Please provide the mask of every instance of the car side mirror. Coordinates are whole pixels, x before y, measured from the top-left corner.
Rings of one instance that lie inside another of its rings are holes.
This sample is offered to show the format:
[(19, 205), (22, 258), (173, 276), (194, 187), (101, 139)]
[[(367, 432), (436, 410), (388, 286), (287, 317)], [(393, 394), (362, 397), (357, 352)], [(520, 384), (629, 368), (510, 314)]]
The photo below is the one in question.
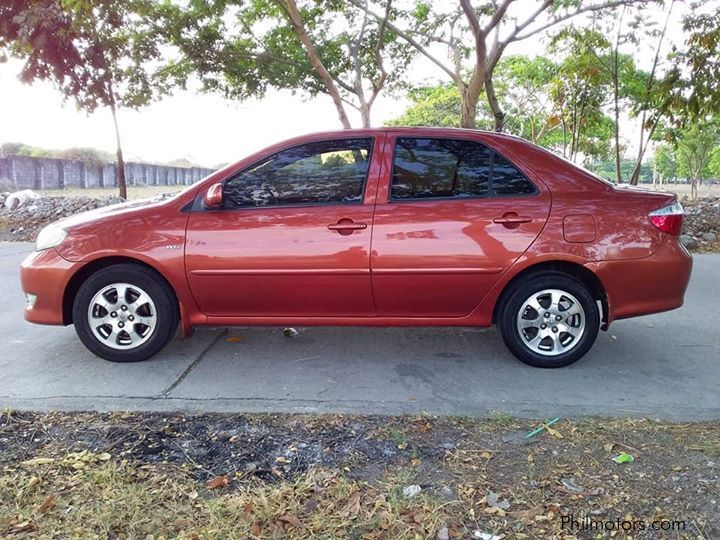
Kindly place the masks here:
[(206, 208), (211, 208), (216, 209), (222, 207), (223, 203), (223, 183), (216, 183), (211, 186), (206, 192), (203, 200)]

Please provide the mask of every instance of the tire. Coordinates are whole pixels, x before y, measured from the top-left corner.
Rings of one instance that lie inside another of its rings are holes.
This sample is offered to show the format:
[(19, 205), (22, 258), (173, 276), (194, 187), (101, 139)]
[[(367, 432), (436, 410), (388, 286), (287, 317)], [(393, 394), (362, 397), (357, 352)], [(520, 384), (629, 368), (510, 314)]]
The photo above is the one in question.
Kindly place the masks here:
[(550, 271), (527, 275), (511, 286), (505, 295), (499, 310), (497, 320), (502, 337), (510, 351), (522, 362), (535, 367), (554, 368), (567, 366), (582, 358), (591, 348), (597, 337), (600, 324), (600, 313), (596, 302), (588, 287), (575, 278), (562, 272)]
[(91, 275), (80, 287), (73, 303), (73, 320), (77, 335), (86, 347), (97, 356), (113, 362), (133, 362), (145, 360), (162, 350), (173, 337), (179, 323), (179, 312), (177, 300), (169, 284), (154, 271), (136, 264), (118, 264), (101, 269)]

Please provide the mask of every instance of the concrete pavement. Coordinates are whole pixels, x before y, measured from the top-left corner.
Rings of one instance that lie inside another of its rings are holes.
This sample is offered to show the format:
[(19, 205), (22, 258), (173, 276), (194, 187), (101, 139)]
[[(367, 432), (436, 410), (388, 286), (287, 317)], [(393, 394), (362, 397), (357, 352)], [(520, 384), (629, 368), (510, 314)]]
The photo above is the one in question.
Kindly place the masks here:
[(506, 350), (496, 329), (308, 328), (295, 338), (286, 338), (278, 328), (200, 329), (189, 341), (174, 340), (164, 352), (145, 363), (115, 364), (96, 358), (81, 345), (72, 328), (34, 326), (21, 319), (24, 300), (19, 287), (18, 267), (22, 258), (33, 249), (30, 244), (0, 242), (0, 285), (7, 298), (0, 305), (0, 334), (4, 343), (0, 352), (0, 407), (41, 410), (145, 410), (195, 412), (257, 412), (428, 413), (482, 415), (494, 411), (533, 417), (601, 415), (606, 416), (644, 416), (681, 420), (720, 419), (720, 317), (720, 255), (698, 255), (684, 308), (668, 313), (615, 322), (608, 333), (602, 331), (593, 350), (576, 365), (557, 370), (542, 370), (528, 367), (513, 358)]

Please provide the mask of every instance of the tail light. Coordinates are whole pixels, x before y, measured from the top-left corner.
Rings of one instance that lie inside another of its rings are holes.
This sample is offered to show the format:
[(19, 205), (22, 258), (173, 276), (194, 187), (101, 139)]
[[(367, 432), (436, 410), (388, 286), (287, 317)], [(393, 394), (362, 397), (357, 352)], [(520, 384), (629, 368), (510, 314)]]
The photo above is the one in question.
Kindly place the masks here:
[(684, 212), (682, 206), (676, 200), (673, 204), (660, 208), (649, 213), (648, 217), (655, 227), (664, 232), (674, 235), (680, 235), (682, 228), (684, 216)]

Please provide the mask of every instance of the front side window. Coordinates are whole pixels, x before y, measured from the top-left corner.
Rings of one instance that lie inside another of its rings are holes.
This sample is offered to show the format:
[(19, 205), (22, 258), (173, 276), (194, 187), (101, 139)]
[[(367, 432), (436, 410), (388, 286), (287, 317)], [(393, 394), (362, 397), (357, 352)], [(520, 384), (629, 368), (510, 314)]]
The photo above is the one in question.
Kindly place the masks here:
[(358, 138), (315, 142), (309, 143), (284, 150), (255, 164), (227, 181), (224, 186), (223, 195), (225, 208), (259, 207), (278, 205), (333, 203), (361, 203), (370, 161), (373, 138)]
[(395, 147), (393, 172), (390, 199), (395, 200), (413, 200), (431, 198), (472, 198), (536, 193), (537, 189), (519, 170), (503, 157), (481, 143), (466, 140), (411, 138), (398, 138)]

